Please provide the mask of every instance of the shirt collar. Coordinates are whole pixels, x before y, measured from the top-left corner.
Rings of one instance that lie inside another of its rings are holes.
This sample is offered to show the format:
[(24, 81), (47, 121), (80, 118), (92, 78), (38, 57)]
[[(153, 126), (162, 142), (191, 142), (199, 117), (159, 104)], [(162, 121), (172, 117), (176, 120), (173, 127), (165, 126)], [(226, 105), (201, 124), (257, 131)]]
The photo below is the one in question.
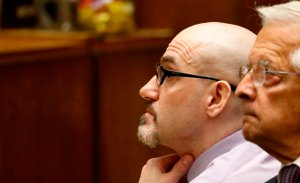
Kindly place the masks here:
[(300, 157), (299, 157), (294, 161), (292, 162), (287, 164), (283, 164), (282, 167), (292, 165), (290, 164), (294, 164), (298, 166), (299, 168), (300, 166)]
[(294, 161), (294, 165), (295, 164), (300, 167), (300, 157), (299, 157)]

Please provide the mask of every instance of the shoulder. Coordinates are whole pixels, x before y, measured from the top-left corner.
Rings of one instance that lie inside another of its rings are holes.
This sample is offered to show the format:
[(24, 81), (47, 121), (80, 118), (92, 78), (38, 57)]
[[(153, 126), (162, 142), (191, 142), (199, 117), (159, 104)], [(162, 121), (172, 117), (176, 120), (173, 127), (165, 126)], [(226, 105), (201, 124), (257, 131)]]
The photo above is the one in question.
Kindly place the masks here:
[(267, 181), (276, 175), (277, 175), (280, 169), (281, 165), (279, 161), (278, 161), (260, 148), (254, 144), (249, 146), (250, 147), (252, 152), (248, 152), (243, 155), (245, 156), (242, 156), (236, 157), (241, 160), (241, 162), (238, 169), (229, 176), (227, 177), (225, 182), (242, 182), (247, 183), (247, 181), (252, 180), (255, 178), (255, 180), (260, 180), (258, 181), (263, 182)]

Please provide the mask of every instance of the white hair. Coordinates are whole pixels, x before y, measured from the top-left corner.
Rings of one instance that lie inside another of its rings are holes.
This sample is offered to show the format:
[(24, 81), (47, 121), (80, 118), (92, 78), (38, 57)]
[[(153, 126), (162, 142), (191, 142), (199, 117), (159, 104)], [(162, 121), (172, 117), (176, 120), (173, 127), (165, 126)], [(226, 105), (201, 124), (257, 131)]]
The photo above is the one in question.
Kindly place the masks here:
[(296, 49), (290, 53), (290, 61), (291, 63), (294, 67), (297, 72), (300, 72), (300, 48), (298, 48)]
[(260, 16), (262, 20), (262, 24), (265, 25), (272, 22), (279, 21), (287, 21), (290, 23), (300, 24), (300, 1), (291, 1), (286, 3), (270, 6), (265, 6), (259, 7), (256, 9)]
[[(276, 22), (277, 23), (279, 22), (291, 24), (298, 26), (300, 26), (300, 2), (299, 0), (296, 0), (285, 3), (271, 6), (266, 7), (266, 6), (259, 7), (256, 9), (262, 20), (262, 25), (264, 26), (268, 24)], [(290, 55), (290, 61), (291, 63), (297, 71), (298, 72), (300, 72), (300, 48), (297, 48), (291, 52)]]

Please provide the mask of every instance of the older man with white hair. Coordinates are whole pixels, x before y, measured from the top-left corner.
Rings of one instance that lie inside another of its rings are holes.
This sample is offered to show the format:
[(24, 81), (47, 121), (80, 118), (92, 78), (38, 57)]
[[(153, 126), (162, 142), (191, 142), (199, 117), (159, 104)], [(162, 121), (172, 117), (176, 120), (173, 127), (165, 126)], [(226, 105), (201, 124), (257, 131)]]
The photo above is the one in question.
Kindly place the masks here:
[(268, 182), (273, 183), (277, 182), (284, 183), (300, 183), (300, 120), (299, 116), (300, 112), (300, 17), (300, 1), (292, 1), (287, 3), (266, 7), (257, 8), (262, 18), (263, 26), (258, 35), (255, 43), (249, 55), (249, 65), (242, 68), (241, 76), (243, 78), (238, 86), (236, 93), (244, 102), (243, 133), (246, 139), (258, 145), (282, 163), (282, 167), (278, 176)]

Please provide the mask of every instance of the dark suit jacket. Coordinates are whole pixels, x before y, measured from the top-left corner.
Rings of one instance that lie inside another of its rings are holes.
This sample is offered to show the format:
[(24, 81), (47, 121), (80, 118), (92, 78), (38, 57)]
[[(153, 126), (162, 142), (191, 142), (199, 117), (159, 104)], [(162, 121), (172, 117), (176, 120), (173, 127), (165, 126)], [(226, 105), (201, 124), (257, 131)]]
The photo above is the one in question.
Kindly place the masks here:
[(277, 176), (274, 177), (266, 182), (267, 183), (278, 183), (277, 178)]

